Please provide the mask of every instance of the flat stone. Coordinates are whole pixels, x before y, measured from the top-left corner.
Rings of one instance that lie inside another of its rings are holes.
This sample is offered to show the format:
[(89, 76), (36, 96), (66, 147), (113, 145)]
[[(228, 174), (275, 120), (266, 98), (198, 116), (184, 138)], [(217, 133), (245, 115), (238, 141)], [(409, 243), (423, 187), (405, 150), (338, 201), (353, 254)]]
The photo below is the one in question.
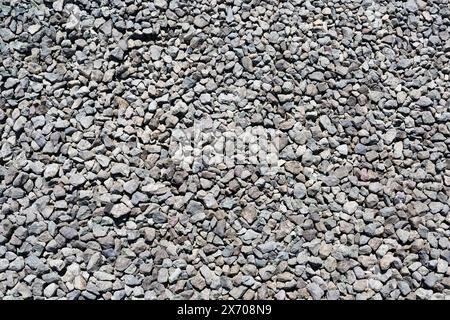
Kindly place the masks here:
[(157, 8), (163, 9), (167, 9), (168, 5), (167, 1), (165, 0), (155, 0), (154, 3)]
[(193, 200), (191, 200), (187, 206), (186, 208), (186, 212), (191, 215), (193, 215), (197, 213), (202, 212), (204, 211), (204, 207), (203, 204), (197, 201)]
[(302, 183), (297, 183), (294, 185), (294, 189), (293, 193), (295, 198), (300, 199), (304, 198), (306, 195), (307, 190), (306, 189), (305, 185)]
[(344, 211), (350, 214), (352, 214), (356, 211), (358, 207), (358, 203), (354, 201), (349, 201), (345, 203), (343, 207)]
[(139, 181), (137, 180), (131, 180), (126, 182), (125, 182), (123, 186), (125, 191), (129, 194), (133, 194), (139, 187)]
[(78, 232), (73, 228), (65, 226), (60, 229), (60, 233), (68, 240), (71, 240), (77, 237), (78, 236)]
[(59, 165), (54, 163), (46, 166), (44, 173), (44, 177), (48, 179), (52, 178), (58, 175), (59, 171)]
[(130, 172), (130, 168), (127, 164), (119, 163), (115, 163), (111, 168), (111, 174), (116, 175), (127, 177), (129, 176)]
[(110, 56), (117, 60), (122, 61), (124, 59), (125, 53), (123, 49), (119, 47), (115, 47), (110, 53)]
[(260, 234), (251, 229), (250, 229), (245, 232), (245, 233), (242, 237), (243, 241), (248, 242), (250, 242), (258, 238)]
[(312, 80), (318, 81), (322, 81), (324, 80), (324, 76), (323, 73), (319, 72), (314, 72), (310, 74), (309, 77)]
[(193, 22), (195, 26), (199, 28), (203, 28), (207, 26), (209, 24), (209, 20), (210, 20), (209, 16), (205, 15), (196, 15)]
[(315, 283), (311, 283), (307, 285), (307, 289), (313, 300), (319, 300), (323, 297), (324, 293), (324, 292), (320, 287), (320, 286)]
[(113, 205), (111, 210), (110, 213), (114, 218), (120, 218), (127, 215), (131, 212), (131, 209), (129, 207), (122, 203), (118, 203)]
[(251, 204), (250, 204), (243, 208), (243, 209), (241, 214), (243, 218), (247, 223), (252, 224), (255, 220), (257, 217), (257, 210), (255, 206)]
[(276, 267), (272, 265), (267, 265), (269, 266), (264, 267), (259, 270), (259, 274), (262, 280), (265, 281), (266, 281), (272, 278), (272, 277), (275, 273)]
[(329, 117), (325, 115), (323, 115), (319, 117), (319, 122), (323, 128), (327, 130), (330, 134), (335, 134), (337, 131), (336, 127), (333, 125)]
[(73, 186), (78, 187), (82, 185), (86, 182), (86, 178), (81, 174), (75, 173), (76, 174), (72, 174), (70, 177), (69, 183)]
[(32, 35), (33, 35), (38, 32), (41, 28), (41, 26), (39, 24), (35, 24), (28, 27), (28, 32)]
[(254, 68), (253, 66), (253, 62), (251, 58), (247, 56), (246, 56), (242, 58), (242, 65), (245, 70), (249, 72), (253, 72)]
[(346, 145), (339, 145), (336, 149), (340, 154), (345, 156), (348, 155), (348, 146)]

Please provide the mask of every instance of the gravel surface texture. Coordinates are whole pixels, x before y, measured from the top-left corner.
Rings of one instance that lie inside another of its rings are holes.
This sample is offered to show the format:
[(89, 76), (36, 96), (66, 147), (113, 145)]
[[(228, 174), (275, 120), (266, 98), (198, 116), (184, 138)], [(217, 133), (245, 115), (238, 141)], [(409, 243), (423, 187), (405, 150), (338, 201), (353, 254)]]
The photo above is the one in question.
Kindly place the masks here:
[[(373, 1), (369, 0), (220, 0), (88, 1), (0, 0), (0, 299), (450, 299), (450, 10), (448, 0)], [(251, 140), (248, 152), (225, 145), (233, 156), (224, 157), (217, 138), (269, 137), (269, 147)], [(203, 136), (202, 142), (179, 142), (184, 133)], [(257, 151), (268, 151), (264, 160), (255, 156)], [(211, 161), (210, 153), (220, 156)]]

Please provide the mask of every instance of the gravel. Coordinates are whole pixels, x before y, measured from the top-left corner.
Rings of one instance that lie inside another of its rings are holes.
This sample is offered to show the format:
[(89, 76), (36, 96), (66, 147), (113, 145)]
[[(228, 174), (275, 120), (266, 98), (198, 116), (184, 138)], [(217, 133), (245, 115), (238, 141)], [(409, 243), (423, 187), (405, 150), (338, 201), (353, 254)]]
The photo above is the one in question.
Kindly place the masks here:
[(450, 12), (447, 1), (296, 1), (249, 0), (241, 1), (81, 1), (10, 1), (0, 6), (0, 299), (346, 299), (450, 299), (450, 68)]

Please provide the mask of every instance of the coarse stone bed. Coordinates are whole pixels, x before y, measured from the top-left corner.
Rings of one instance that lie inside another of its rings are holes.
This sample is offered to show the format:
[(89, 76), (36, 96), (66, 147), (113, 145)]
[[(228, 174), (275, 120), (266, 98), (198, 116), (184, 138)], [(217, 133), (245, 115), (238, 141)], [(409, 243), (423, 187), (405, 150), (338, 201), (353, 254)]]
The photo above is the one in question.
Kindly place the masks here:
[[(0, 2), (0, 299), (450, 299), (450, 10), (448, 0), (371, 1), (313, 0), (162, 0), (34, 1), (9, 0)], [(175, 141), (185, 133), (254, 139), (254, 134), (277, 133), (277, 137), (269, 147), (253, 143), (249, 155), (238, 153), (219, 162), (208, 162), (207, 152), (221, 153), (205, 142), (180, 150), (200, 152), (199, 157), (177, 153)], [(274, 145), (277, 152), (268, 154), (266, 167), (254, 157)]]

